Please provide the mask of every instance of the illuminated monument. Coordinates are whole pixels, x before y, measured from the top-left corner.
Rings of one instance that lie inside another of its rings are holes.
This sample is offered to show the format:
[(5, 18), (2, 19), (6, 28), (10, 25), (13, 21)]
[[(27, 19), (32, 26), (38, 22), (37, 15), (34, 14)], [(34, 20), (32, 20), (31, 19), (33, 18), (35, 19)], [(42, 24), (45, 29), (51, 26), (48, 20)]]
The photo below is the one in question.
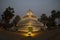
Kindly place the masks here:
[(44, 29), (44, 31), (47, 27), (42, 24), (44, 23), (39, 22), (37, 17), (33, 14), (33, 12), (29, 9), (26, 13), (25, 17), (24, 15), (23, 17), (18, 24), (19, 28), (18, 26), (18, 31), (25, 32), (30, 32), (28, 33), (33, 32), (41, 31), (41, 29)]

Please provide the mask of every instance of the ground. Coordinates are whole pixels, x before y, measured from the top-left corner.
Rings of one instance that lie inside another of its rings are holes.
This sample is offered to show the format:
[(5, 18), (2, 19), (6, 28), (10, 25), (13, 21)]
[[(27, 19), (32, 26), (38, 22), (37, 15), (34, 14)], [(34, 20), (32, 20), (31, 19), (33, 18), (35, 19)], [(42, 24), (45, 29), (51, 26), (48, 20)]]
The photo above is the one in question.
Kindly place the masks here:
[(21, 33), (19, 32), (15, 32), (7, 31), (0, 29), (0, 40), (60, 40), (60, 27), (53, 30), (47, 31), (46, 31), (41, 34), (37, 35), (39, 36), (33, 37), (27, 37), (21, 36)]

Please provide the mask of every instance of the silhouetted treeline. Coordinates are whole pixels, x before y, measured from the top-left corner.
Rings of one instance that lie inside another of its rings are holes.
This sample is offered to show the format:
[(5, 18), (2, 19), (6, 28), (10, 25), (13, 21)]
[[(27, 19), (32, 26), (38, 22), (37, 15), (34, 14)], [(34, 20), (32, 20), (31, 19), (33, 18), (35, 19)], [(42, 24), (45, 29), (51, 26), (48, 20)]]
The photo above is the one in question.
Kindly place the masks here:
[(20, 19), (19, 15), (16, 16), (14, 20), (13, 18), (13, 22), (10, 23), (10, 21), (14, 16), (14, 12), (15, 14), (14, 8), (11, 8), (10, 6), (7, 8), (6, 9), (1, 16), (2, 18), (0, 24), (0, 28), (3, 28), (7, 30), (7, 28), (11, 28), (12, 26), (16, 26), (16, 25)]
[[(9, 7), (7, 8), (6, 9), (1, 16), (2, 18), (0, 21), (0, 28), (2, 28), (6, 30), (9, 28), (12, 28), (10, 27), (15, 28), (16, 27), (18, 22), (20, 21), (18, 20), (22, 20), (21, 19), (19, 15), (15, 15), (17, 16), (13, 19), (14, 15), (15, 11), (14, 12), (14, 8)], [(46, 24), (49, 30), (50, 29), (55, 28), (59, 26), (60, 26), (60, 24), (57, 25), (55, 20), (56, 18), (60, 19), (60, 11), (53, 10), (52, 9), (51, 14), (48, 18), (47, 15), (43, 13), (38, 20), (39, 21), (43, 23), (45, 25)], [(10, 20), (12, 19), (14, 20), (10, 23)], [(59, 22), (59, 21), (58, 20), (58, 22)]]
[[(60, 11), (53, 10), (52, 9), (51, 14), (48, 18), (45, 13), (44, 15), (43, 13), (40, 17), (42, 18), (37, 19), (41, 22), (43, 22), (43, 24), (46, 24), (48, 28), (48, 29), (52, 29), (60, 26), (60, 24), (57, 25), (56, 21), (54, 20), (59, 19), (60, 19)], [(59, 21), (58, 20), (58, 22), (59, 22)]]

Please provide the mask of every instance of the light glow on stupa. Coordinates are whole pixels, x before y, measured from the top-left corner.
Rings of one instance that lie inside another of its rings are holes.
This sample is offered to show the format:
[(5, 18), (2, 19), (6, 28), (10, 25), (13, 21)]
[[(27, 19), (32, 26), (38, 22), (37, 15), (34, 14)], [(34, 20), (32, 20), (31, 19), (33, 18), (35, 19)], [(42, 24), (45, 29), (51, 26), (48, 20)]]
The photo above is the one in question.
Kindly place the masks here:
[(40, 29), (45, 29), (47, 27), (44, 27), (44, 24), (38, 21), (37, 15), (36, 17), (30, 9), (26, 12), (26, 15), (22, 17), (22, 18), (18, 24), (19, 28), (18, 26), (18, 31), (22, 32), (26, 32), (22, 34), (28, 36), (33, 36), (37, 34), (37, 32), (40, 32), (42, 30)]

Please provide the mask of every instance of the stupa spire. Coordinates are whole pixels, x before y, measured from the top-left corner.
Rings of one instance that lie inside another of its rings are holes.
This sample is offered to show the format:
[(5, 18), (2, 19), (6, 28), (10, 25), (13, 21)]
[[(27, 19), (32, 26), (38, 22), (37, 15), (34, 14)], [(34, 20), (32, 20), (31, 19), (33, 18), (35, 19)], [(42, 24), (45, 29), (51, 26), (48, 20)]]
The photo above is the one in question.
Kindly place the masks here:
[(33, 15), (32, 9), (31, 11), (30, 8), (27, 12), (27, 16), (28, 14), (29, 16)]

